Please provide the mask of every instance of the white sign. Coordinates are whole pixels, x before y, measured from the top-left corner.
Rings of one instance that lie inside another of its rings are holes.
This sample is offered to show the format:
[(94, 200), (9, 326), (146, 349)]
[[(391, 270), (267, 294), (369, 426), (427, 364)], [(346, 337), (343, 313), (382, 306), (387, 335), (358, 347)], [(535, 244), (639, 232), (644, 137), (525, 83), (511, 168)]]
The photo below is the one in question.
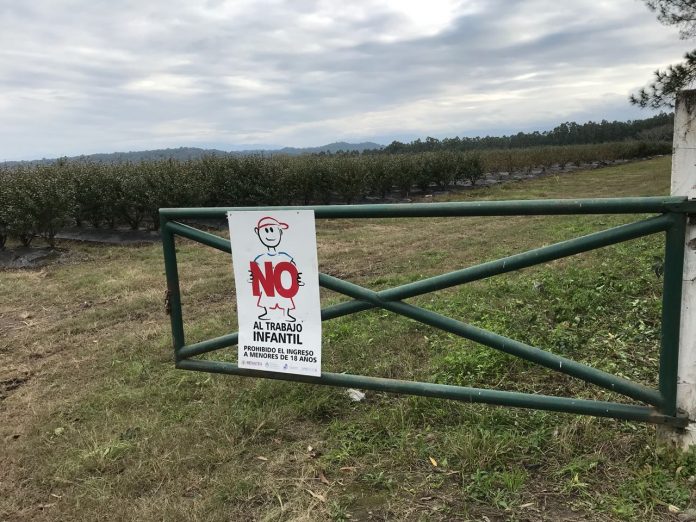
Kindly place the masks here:
[(321, 316), (314, 212), (306, 210), (292, 211), (229, 211), (228, 216), (237, 301), (239, 330), (238, 347), (238, 366), (242, 368), (316, 376), (321, 376)]

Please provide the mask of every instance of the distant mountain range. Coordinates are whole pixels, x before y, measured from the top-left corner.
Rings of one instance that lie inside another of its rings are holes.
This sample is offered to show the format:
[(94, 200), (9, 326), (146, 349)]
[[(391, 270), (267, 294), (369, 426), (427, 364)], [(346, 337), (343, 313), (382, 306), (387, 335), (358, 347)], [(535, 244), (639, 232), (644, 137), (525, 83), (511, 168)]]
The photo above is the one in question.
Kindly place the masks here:
[[(651, 141), (671, 141), (673, 130), (673, 114), (663, 112), (645, 119), (624, 121), (590, 121), (585, 123), (565, 122), (548, 131), (520, 132), (515, 134), (499, 136), (458, 137), (438, 139), (431, 137), (413, 140), (409, 143), (394, 141), (386, 146), (371, 142), (354, 143), (336, 142), (316, 147), (287, 147), (276, 149), (257, 148), (244, 150), (228, 151), (190, 147), (124, 152), (106, 153), (76, 156), (67, 159), (107, 163), (118, 162), (136, 162), (165, 159), (185, 160), (194, 159), (213, 154), (220, 156), (231, 155), (235, 156), (256, 154), (271, 155), (333, 154), (341, 151), (348, 152), (380, 149), (385, 153), (417, 153), (444, 150), (457, 150), (462, 151), (497, 148), (502, 149), (527, 147), (605, 143), (613, 141), (634, 140)], [(50, 163), (55, 161), (59, 158), (45, 159), (37, 160), (0, 162), (0, 167), (18, 165)]]
[[(68, 160), (82, 160), (106, 163), (119, 162), (136, 162), (163, 159), (172, 159), (181, 160), (196, 159), (206, 155), (245, 155), (258, 154), (271, 155), (275, 154), (292, 155), (327, 153), (335, 153), (341, 151), (350, 152), (384, 148), (382, 144), (371, 142), (354, 143), (342, 142), (335, 142), (322, 146), (301, 148), (293, 147), (286, 147), (279, 149), (255, 149), (236, 151), (225, 151), (217, 149), (207, 149), (192, 147), (185, 147), (125, 152), (103, 153), (69, 157)], [(0, 166), (11, 166), (23, 164), (52, 163), (59, 158), (48, 159), (44, 158), (40, 160), (1, 162)]]

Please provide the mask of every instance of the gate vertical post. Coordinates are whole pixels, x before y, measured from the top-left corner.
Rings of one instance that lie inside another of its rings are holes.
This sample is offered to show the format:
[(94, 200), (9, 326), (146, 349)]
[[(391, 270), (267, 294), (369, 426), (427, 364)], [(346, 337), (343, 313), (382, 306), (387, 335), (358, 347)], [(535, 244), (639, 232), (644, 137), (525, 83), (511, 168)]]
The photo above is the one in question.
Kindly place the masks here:
[(179, 361), (179, 351), (185, 344), (181, 304), (179, 280), (176, 253), (176, 247), (174, 235), (167, 225), (168, 221), (166, 217), (160, 216), (160, 231), (162, 240), (166, 278), (167, 282), (167, 292), (168, 312), (170, 316), (173, 346), (176, 360)]
[[(696, 222), (696, 216), (688, 216), (684, 236), (684, 260), (682, 276), (681, 319), (680, 321), (678, 373), (677, 384), (677, 407), (692, 420), (686, 428), (665, 434), (667, 438), (683, 449), (696, 445)], [(676, 100), (674, 129), (671, 181), (671, 196), (685, 196), (691, 199), (696, 199), (696, 90), (687, 90), (679, 92)]]

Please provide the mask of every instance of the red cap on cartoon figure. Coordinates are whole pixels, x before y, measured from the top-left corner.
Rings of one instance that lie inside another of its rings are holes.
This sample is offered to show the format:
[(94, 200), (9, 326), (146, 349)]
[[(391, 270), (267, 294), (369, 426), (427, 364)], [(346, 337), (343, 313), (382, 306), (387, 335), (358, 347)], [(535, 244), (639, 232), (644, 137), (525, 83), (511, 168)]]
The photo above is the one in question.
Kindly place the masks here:
[(274, 218), (269, 216), (267, 216), (260, 219), (257, 224), (257, 228), (261, 228), (265, 226), (276, 226), (282, 229), (288, 229), (289, 225), (285, 223), (281, 222)]

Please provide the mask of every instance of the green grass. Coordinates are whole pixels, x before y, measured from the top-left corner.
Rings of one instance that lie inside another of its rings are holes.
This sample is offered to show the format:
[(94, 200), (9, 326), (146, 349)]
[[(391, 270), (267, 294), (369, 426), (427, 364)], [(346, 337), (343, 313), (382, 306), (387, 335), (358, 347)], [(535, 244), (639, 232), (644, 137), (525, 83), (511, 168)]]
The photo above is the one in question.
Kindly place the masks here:
[[(368, 392), (364, 402), (351, 403), (341, 389), (180, 371), (173, 369), (168, 320), (163, 311), (164, 279), (160, 247), (105, 247), (66, 243), (67, 262), (42, 269), (0, 271), (0, 383), (25, 379), (0, 400), (0, 520), (434, 520), (677, 520), (668, 507), (690, 508), (696, 473), (696, 453), (679, 454), (658, 443), (653, 425)], [(415, 299), (414, 303), (646, 384), (655, 385), (658, 357), (661, 283), (652, 266), (662, 254), (662, 237), (654, 236)], [(555, 217), (321, 221), (318, 225), (320, 269), (371, 288), (384, 288), (634, 220), (631, 216)], [(378, 309), (324, 323), (323, 369), (369, 375), (620, 401), (620, 397)], [(446, 199), (491, 199), (660, 195), (669, 189), (669, 158), (449, 195)], [(228, 256), (182, 241), (179, 256), (188, 343), (236, 329), (234, 290)], [(234, 348), (214, 356), (234, 361)], [(342, 300), (325, 291), (324, 303)]]

